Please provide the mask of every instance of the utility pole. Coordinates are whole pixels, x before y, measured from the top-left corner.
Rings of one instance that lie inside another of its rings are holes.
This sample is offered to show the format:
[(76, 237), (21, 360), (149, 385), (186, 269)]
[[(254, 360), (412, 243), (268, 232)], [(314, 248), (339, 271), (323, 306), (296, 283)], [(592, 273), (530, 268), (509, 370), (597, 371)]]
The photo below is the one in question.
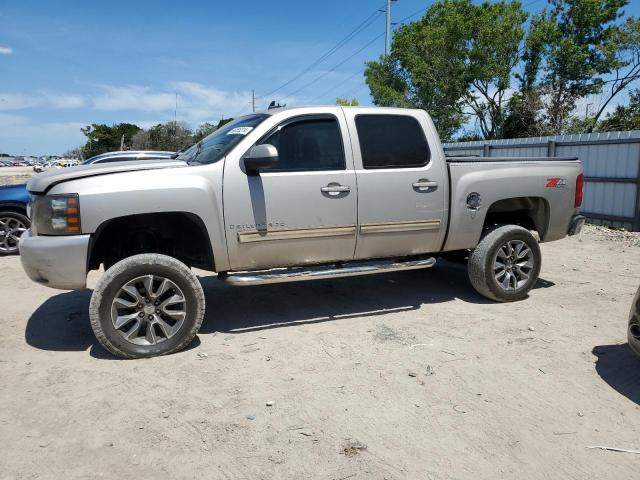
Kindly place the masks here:
[(391, 0), (386, 0), (386, 20), (385, 43), (385, 56), (389, 55), (390, 50), (391, 34)]
[(178, 94), (179, 93), (175, 92), (175, 101), (174, 118), (174, 124), (177, 124), (177, 117), (178, 99)]
[(252, 112), (256, 113), (255, 112), (255, 92), (252, 88)]

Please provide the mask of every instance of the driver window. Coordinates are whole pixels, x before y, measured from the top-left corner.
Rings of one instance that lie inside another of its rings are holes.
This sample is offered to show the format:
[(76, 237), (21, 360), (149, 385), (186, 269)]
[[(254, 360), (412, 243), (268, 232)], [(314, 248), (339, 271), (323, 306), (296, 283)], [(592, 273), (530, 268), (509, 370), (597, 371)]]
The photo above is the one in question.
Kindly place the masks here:
[(289, 171), (345, 170), (345, 163), (342, 140), (338, 123), (335, 119), (310, 119), (293, 122), (280, 127), (260, 143), (274, 145), (279, 153), (278, 163), (272, 168), (265, 170), (278, 172)]

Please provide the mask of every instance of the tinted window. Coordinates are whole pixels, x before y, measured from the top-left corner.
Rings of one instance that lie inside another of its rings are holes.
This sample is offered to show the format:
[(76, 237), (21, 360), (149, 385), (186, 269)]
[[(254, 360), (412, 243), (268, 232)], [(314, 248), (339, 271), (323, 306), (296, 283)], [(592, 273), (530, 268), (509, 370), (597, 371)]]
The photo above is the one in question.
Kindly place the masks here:
[(361, 149), (363, 165), (365, 169), (387, 168), (397, 168), (420, 167), (428, 164), (430, 157), (429, 149), (421, 126), (414, 117), (399, 115), (358, 115), (355, 120)]
[(298, 171), (321, 170), (341, 170), (345, 168), (345, 164), (342, 140), (338, 124), (335, 119), (312, 119), (298, 121), (282, 126), (260, 143), (273, 145), (277, 148), (279, 155), (278, 164), (270, 171)]

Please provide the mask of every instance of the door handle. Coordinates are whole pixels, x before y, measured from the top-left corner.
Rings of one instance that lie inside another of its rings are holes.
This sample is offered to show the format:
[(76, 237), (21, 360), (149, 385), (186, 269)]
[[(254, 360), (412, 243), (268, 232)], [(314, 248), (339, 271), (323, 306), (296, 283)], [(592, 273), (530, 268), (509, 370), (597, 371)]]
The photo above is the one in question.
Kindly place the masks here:
[(420, 190), (426, 190), (430, 188), (435, 188), (438, 186), (438, 182), (432, 181), (430, 181), (426, 179), (421, 179), (416, 182), (412, 184), (413, 188)]
[(350, 192), (350, 186), (346, 185), (341, 185), (337, 183), (331, 183), (326, 186), (320, 188), (321, 192), (326, 193), (332, 196), (336, 196), (341, 193)]

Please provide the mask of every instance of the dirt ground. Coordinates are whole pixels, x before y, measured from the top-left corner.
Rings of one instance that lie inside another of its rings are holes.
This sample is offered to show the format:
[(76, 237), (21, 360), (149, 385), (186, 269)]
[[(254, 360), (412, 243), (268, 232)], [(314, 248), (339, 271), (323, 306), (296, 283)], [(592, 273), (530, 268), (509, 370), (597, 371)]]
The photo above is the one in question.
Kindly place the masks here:
[[(640, 237), (590, 227), (579, 237), (542, 245), (544, 262), (540, 281), (527, 300), (512, 304), (489, 303), (472, 290), (463, 268), (444, 262), (430, 270), (295, 284), (231, 288), (206, 275), (201, 278), (207, 294), (207, 315), (200, 334), (188, 350), (168, 357), (123, 362), (108, 355), (94, 340), (86, 313), (91, 291), (62, 292), (39, 286), (27, 280), (16, 257), (0, 259), (2, 310), (0, 348), (0, 478), (237, 479), (595, 479), (640, 479), (640, 455), (586, 448), (600, 445), (640, 451), (640, 362), (626, 346), (626, 322), (632, 296), (640, 282)], [(90, 286), (99, 277), (91, 273)]]
[(0, 185), (10, 185), (20, 183), (26, 183), (29, 178), (35, 174), (32, 167), (0, 167)]

